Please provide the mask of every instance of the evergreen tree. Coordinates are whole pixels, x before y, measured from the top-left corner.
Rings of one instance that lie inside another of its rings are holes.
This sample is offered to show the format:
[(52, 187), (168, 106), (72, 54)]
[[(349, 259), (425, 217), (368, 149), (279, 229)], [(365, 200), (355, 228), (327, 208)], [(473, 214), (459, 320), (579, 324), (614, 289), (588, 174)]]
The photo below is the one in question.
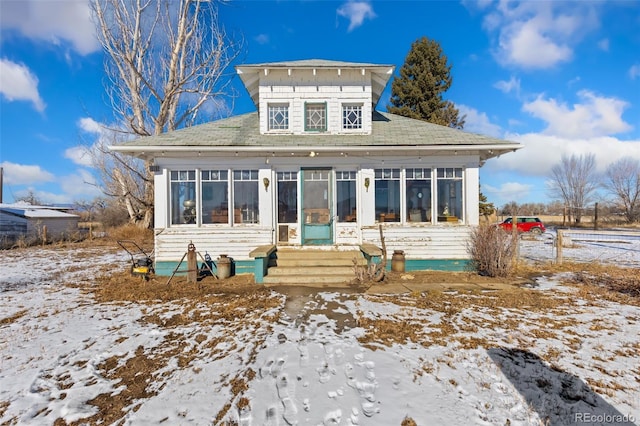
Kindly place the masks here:
[(487, 218), (493, 214), (496, 210), (496, 209), (493, 203), (488, 202), (488, 201), (487, 197), (483, 194), (481, 190), (480, 189), (479, 196), (479, 213), (486, 218)]
[(443, 99), (443, 93), (449, 89), (452, 83), (451, 66), (439, 43), (423, 37), (413, 43), (403, 65), (400, 69), (400, 76), (394, 78), (392, 85), (391, 105), (387, 108), (388, 112), (437, 124), (461, 129), (464, 125), (464, 116), (459, 118), (459, 111), (452, 102)]

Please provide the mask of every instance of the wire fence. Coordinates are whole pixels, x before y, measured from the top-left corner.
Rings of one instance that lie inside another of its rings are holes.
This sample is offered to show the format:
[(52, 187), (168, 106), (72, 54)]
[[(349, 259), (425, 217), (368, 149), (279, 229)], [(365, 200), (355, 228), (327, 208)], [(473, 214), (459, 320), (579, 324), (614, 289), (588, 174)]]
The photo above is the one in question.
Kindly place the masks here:
[(565, 261), (580, 262), (590, 262), (609, 263), (625, 267), (640, 268), (640, 231), (622, 229), (604, 230), (563, 229), (550, 229), (542, 235), (530, 235), (526, 234), (521, 237), (519, 243), (519, 255), (521, 259), (540, 262), (552, 262), (561, 263)]

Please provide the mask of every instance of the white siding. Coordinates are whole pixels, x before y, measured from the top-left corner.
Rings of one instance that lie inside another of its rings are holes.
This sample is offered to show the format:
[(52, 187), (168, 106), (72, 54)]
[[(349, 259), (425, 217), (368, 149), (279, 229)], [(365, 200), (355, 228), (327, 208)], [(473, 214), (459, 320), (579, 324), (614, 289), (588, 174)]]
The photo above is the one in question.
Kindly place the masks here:
[(226, 254), (237, 260), (249, 260), (249, 252), (258, 246), (272, 243), (272, 232), (270, 228), (229, 227), (211, 228), (194, 228), (176, 228), (156, 230), (155, 243), (155, 262), (170, 261), (179, 261), (187, 251), (190, 241), (195, 245), (197, 251), (204, 256), (206, 251), (215, 259), (221, 254)]
[[(459, 225), (439, 226), (424, 225), (402, 226), (383, 225), (383, 232), (389, 260), (394, 250), (403, 250), (407, 259), (465, 259), (469, 257), (467, 250), (467, 243), (472, 227)], [(363, 227), (363, 240), (381, 246), (379, 227)]]

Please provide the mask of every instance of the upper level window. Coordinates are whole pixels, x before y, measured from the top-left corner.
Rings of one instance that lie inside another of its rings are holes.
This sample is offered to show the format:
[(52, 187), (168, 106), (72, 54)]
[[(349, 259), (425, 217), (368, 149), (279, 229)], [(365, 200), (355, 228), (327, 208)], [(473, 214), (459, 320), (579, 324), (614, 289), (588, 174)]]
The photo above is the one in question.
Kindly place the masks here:
[(347, 130), (348, 129), (362, 129), (362, 104), (356, 105), (343, 105), (342, 110), (342, 128)]
[(305, 131), (327, 131), (327, 112), (326, 114), (327, 107), (326, 103), (305, 103)]
[(289, 108), (288, 104), (268, 104), (268, 130), (289, 130)]

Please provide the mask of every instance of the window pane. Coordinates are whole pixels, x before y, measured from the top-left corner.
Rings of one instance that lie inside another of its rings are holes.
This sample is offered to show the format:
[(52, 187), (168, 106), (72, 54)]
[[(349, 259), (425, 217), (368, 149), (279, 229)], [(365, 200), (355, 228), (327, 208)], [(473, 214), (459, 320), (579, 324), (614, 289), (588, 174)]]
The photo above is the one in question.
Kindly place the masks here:
[(355, 222), (357, 217), (356, 216), (357, 209), (356, 208), (356, 184), (355, 180), (336, 181), (337, 191), (337, 214), (339, 222)]
[(456, 218), (463, 221), (462, 200), (462, 168), (448, 168), (444, 169), (438, 169), (437, 191), (438, 221), (447, 221), (447, 218)]
[(376, 220), (382, 222), (400, 222), (400, 192), (399, 169), (376, 169), (375, 173), (376, 177), (375, 182), (375, 206)]
[(343, 124), (342, 122), (343, 129), (362, 129), (362, 105), (344, 105), (343, 108)]
[(234, 202), (233, 223), (259, 223), (259, 211), (257, 170), (241, 170), (239, 171), (234, 171), (234, 183), (233, 187), (234, 193)]
[(286, 130), (289, 128), (289, 124), (288, 105), (269, 105), (268, 110), (268, 130)]
[(326, 131), (326, 104), (322, 103), (315, 103), (313, 104), (305, 104), (305, 130), (310, 131)]
[(431, 169), (407, 169), (406, 192), (406, 222), (431, 222)]
[(171, 225), (184, 224), (196, 224), (196, 211), (195, 170), (181, 170), (179, 171), (171, 171), (170, 175), (171, 179), (170, 189), (171, 217)]
[(355, 222), (357, 218), (356, 199), (356, 171), (336, 171), (337, 207), (337, 212), (336, 212), (339, 222)]
[(278, 176), (278, 221), (281, 223), (296, 223), (298, 219), (297, 212), (297, 185), (296, 174), (288, 172), (284, 173), (279, 171)]
[(229, 223), (228, 194), (227, 170), (202, 170), (202, 224), (219, 223)]
[(172, 218), (171, 224), (195, 224), (196, 222), (195, 182), (171, 182)]

